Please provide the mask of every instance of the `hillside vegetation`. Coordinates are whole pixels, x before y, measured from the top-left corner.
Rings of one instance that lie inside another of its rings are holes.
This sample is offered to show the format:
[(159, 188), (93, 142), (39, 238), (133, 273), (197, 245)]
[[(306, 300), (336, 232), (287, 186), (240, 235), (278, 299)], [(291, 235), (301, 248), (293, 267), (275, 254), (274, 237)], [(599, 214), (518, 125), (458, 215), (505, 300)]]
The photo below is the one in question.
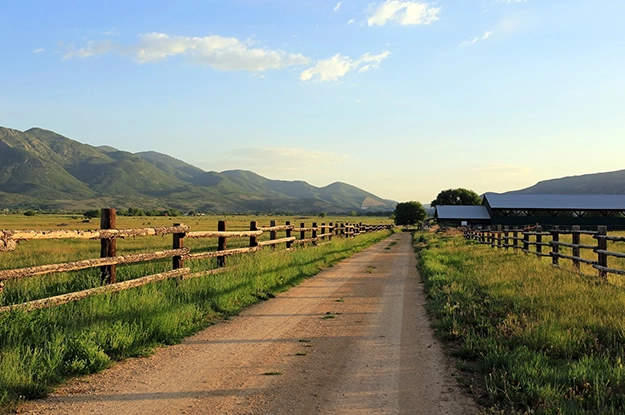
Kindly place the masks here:
[(395, 203), (350, 185), (338, 182), (319, 188), (302, 181), (271, 180), (249, 171), (237, 170), (221, 172), (208, 172), (165, 154), (150, 151), (133, 154), (107, 146), (96, 147), (80, 143), (48, 130), (33, 128), (23, 132), (0, 126), (0, 208), (19, 207), (54, 209), (83, 209), (109, 206), (118, 208), (139, 207), (144, 209), (169, 208), (207, 212), (226, 212), (249, 213), (257, 212), (330, 213), (341, 214), (363, 210), (392, 211)]

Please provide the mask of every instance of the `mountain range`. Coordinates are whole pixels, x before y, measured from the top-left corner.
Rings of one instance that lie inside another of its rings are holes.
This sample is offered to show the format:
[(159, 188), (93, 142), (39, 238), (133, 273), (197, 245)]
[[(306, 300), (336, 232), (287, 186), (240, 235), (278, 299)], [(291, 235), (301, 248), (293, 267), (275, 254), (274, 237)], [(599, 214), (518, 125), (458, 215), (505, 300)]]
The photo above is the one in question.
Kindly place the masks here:
[(151, 151), (131, 153), (108, 146), (96, 147), (78, 142), (51, 131), (38, 128), (22, 131), (0, 127), (0, 208), (30, 208), (74, 210), (108, 207), (125, 208), (193, 210), (210, 213), (252, 213), (256, 212), (271, 213), (283, 212), (312, 214), (321, 212), (343, 214), (353, 211), (392, 211), (396, 203), (345, 183), (336, 182), (324, 187), (315, 187), (303, 181), (270, 180), (250, 171), (236, 170), (220, 172), (206, 171), (165, 154)]
[(625, 195), (625, 170), (618, 171), (580, 175), (542, 181), (528, 188), (507, 192), (511, 194), (586, 194)]

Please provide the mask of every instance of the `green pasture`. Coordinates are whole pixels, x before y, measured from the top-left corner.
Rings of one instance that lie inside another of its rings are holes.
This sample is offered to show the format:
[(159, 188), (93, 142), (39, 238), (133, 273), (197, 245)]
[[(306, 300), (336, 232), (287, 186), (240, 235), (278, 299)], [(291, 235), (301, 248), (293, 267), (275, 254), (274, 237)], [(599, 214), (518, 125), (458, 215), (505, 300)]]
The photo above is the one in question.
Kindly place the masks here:
[[(625, 324), (625, 291), (621, 286), (623, 277), (614, 276), (602, 282), (594, 269), (587, 275), (553, 267), (550, 258), (540, 258), (517, 251), (498, 249), (465, 240), (461, 237), (447, 237), (430, 234), (415, 234), (415, 246), (418, 251), (420, 268), (429, 298), (428, 308), (436, 318), (435, 326), (443, 337), (450, 341), (451, 350), (459, 359), (459, 379), (467, 384), (481, 403), (487, 408), (483, 413), (562, 414), (625, 414)], [(621, 245), (613, 243), (612, 250), (622, 249)]]
[[(30, 312), (15, 311), (0, 315), (0, 410), (10, 410), (21, 400), (45, 396), (52, 387), (68, 377), (96, 372), (110, 365), (112, 361), (151, 353), (155, 346), (175, 343), (210, 324), (216, 318), (235, 314), (243, 308), (289, 288), (325, 268), (390, 235), (391, 231), (379, 231), (352, 238), (334, 238), (333, 243), (290, 251), (265, 249), (254, 253), (228, 258), (228, 266), (223, 273), (186, 280), (168, 280), (117, 293), (92, 297), (78, 302)], [(0, 295), (0, 305), (12, 304), (100, 285), (99, 269), (28, 278), (18, 281), (6, 281), (4, 293)], [(77, 259), (83, 257), (98, 257), (99, 245), (97, 241), (66, 241), (22, 242), (15, 252), (0, 253), (0, 267), (4, 268)], [(171, 260), (165, 260), (118, 268), (118, 280), (134, 278), (171, 269)], [(171, 236), (161, 237), (145, 237), (119, 242), (123, 250), (153, 250), (156, 246), (170, 247)], [(133, 221), (117, 223), (119, 228), (146, 225), (159, 226), (170, 221), (161, 217), (157, 223), (153, 219), (129, 218)], [(216, 218), (189, 218), (200, 229), (216, 229)], [(214, 263), (208, 261), (188, 261), (192, 271), (214, 268)], [(23, 228), (35, 228), (32, 224)]]

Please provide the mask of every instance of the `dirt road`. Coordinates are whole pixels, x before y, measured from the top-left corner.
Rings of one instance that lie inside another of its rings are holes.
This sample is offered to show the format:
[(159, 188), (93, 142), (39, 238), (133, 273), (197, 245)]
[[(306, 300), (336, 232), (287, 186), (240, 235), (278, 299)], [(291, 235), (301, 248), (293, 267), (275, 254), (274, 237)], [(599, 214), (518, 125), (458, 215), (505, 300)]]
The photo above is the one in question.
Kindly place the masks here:
[(239, 315), (210, 327), (176, 346), (160, 349), (151, 357), (125, 361), (99, 374), (72, 381), (45, 400), (33, 402), (23, 407), (20, 412), (32, 414), (385, 414), (474, 414), (477, 410), (472, 401), (461, 392), (452, 376), (453, 368), (446, 360), (439, 345), (433, 337), (424, 308), (424, 296), (408, 234), (396, 234), (390, 238), (325, 271), (283, 294), (246, 310)]

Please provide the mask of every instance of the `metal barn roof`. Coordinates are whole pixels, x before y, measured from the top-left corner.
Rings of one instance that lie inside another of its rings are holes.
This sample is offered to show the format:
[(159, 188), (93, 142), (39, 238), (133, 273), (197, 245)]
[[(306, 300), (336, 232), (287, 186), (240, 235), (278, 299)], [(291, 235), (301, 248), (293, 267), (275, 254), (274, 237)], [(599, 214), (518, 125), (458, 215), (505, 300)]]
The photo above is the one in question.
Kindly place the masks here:
[(487, 209), (485, 206), (448, 205), (436, 206), (436, 215), (438, 219), (446, 219), (451, 220), (451, 219), (474, 220), (487, 220), (491, 219)]
[(625, 211), (625, 195), (557, 195), (535, 194), (508, 194), (486, 193), (484, 199), (492, 209), (521, 209), (566, 210), (610, 210)]

